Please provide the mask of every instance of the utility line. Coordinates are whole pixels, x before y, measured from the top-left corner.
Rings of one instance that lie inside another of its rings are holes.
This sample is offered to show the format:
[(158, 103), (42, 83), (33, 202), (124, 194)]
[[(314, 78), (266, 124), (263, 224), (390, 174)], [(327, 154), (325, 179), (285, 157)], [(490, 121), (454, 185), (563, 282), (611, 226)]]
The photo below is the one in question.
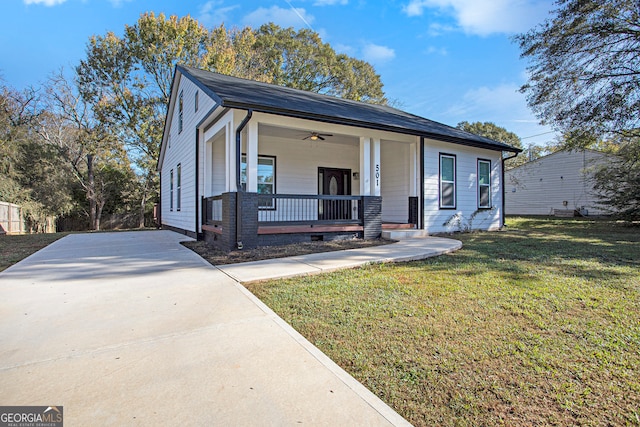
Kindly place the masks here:
[(285, 0), (285, 2), (289, 5), (291, 9), (312, 31), (316, 31), (313, 28), (307, 21), (298, 11), (297, 9), (293, 7), (289, 0)]
[(549, 131), (547, 132), (546, 132), (530, 136), (526, 137), (520, 138), (522, 140), (531, 138), (548, 134), (553, 133), (555, 133), (555, 131)]

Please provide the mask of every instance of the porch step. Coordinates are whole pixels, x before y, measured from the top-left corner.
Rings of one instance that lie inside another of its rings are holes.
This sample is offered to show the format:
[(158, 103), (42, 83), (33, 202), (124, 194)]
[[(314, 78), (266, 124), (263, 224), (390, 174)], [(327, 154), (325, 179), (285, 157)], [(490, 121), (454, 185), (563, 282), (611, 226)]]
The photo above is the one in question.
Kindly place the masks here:
[(421, 230), (413, 229), (411, 230), (383, 230), (381, 236), (382, 238), (392, 240), (401, 240), (413, 238), (428, 237), (429, 235), (426, 230)]
[(382, 229), (385, 230), (411, 229), (415, 229), (415, 224), (403, 223), (382, 223)]

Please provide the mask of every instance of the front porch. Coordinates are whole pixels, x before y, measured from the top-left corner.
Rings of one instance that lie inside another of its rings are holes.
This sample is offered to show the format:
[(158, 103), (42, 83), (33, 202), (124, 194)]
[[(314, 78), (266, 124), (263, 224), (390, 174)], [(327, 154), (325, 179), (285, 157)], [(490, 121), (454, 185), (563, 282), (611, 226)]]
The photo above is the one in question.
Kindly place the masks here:
[(247, 113), (244, 117), (232, 110), (220, 116), (215, 122), (201, 130), (202, 150), (202, 184), (200, 191), (199, 233), (208, 243), (225, 251), (267, 245), (278, 245), (309, 241), (354, 238), (380, 238), (384, 222), (395, 228), (419, 228), (419, 192), (420, 186), (419, 137), (315, 122), (293, 118), (285, 118), (259, 113)]
[(230, 192), (203, 200), (204, 235), (207, 243), (222, 250), (247, 249), (267, 245), (278, 245), (317, 240), (329, 240), (341, 238), (374, 238), (380, 236), (380, 198), (356, 196), (290, 195), (270, 195), (242, 192)]
[[(386, 226), (382, 223), (382, 198), (378, 196), (297, 195), (289, 194), (264, 194), (241, 192), (231, 192), (202, 199), (203, 235), (208, 244), (225, 251), (253, 248), (259, 246), (288, 244), (312, 241), (325, 241), (338, 239), (359, 238), (368, 239), (379, 238), (383, 229), (415, 228), (418, 223), (390, 224)], [(410, 200), (407, 208), (416, 210), (413, 214), (409, 213), (409, 219), (417, 217), (417, 200)]]

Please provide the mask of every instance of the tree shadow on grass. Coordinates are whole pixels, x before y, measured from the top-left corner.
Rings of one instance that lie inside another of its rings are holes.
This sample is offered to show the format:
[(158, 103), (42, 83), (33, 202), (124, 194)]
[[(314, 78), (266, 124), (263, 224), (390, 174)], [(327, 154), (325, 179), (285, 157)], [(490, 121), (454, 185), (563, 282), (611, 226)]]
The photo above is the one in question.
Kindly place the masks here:
[[(532, 229), (526, 230), (512, 230), (500, 233), (481, 232), (455, 236), (463, 241), (463, 249), (450, 256), (421, 262), (448, 268), (465, 265), (483, 267), (463, 269), (460, 273), (469, 277), (477, 275), (487, 269), (498, 272), (507, 280), (517, 282), (523, 279), (534, 278), (543, 272), (565, 277), (589, 280), (602, 280), (604, 285), (613, 279), (635, 278), (640, 267), (640, 230), (636, 228), (616, 227), (607, 230), (586, 228), (588, 229), (550, 227), (549, 230)], [(611, 286), (619, 287), (619, 280)]]

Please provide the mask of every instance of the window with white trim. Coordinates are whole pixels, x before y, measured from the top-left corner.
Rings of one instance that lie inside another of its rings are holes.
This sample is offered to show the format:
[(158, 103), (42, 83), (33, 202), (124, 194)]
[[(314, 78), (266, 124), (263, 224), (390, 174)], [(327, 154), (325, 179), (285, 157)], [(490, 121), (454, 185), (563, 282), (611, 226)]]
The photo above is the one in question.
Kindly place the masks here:
[(179, 101), (179, 108), (178, 127), (178, 132), (181, 133), (183, 129), (183, 91), (180, 92)]
[(439, 182), (440, 198), (440, 209), (456, 209), (456, 155), (442, 154), (441, 152), (440, 157)]
[(177, 184), (176, 188), (177, 192), (176, 203), (176, 210), (179, 211), (181, 210), (181, 164), (177, 164)]
[[(257, 194), (275, 194), (275, 178), (276, 158), (271, 156), (258, 156), (257, 185)], [(247, 168), (246, 154), (241, 156), (241, 182), (242, 188), (246, 190)], [(268, 201), (263, 201), (259, 202), (259, 208), (267, 209), (271, 209), (275, 208), (273, 198)]]
[(173, 168), (170, 172), (170, 211), (173, 211), (174, 205), (174, 173)]
[(491, 209), (491, 162), (487, 160), (478, 159), (477, 170), (478, 203), (478, 209)]

